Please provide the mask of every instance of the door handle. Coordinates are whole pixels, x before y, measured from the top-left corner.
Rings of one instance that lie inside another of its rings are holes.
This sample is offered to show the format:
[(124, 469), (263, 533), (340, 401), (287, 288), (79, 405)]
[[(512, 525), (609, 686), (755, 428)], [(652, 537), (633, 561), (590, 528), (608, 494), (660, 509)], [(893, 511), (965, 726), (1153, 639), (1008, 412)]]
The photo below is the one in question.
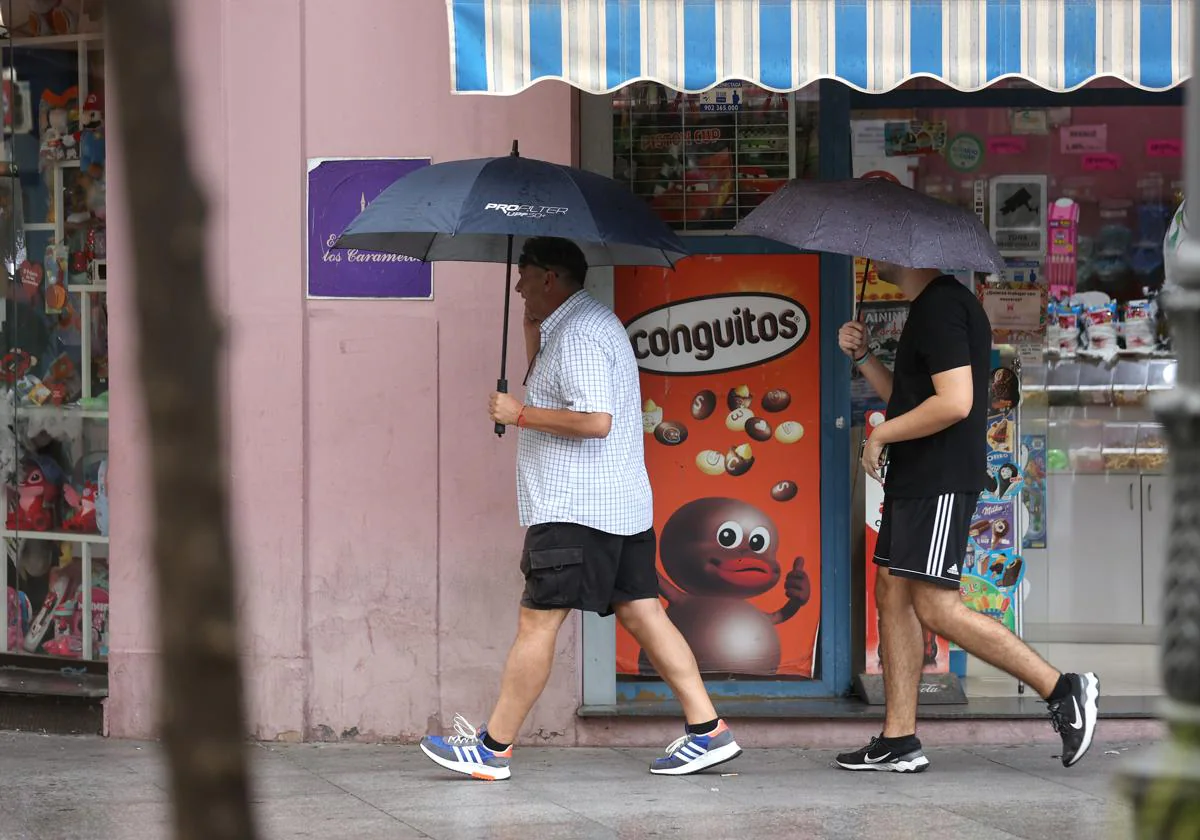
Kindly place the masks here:
[(1129, 486), (1129, 506), (1131, 511), (1134, 510), (1134, 501), (1133, 497), (1134, 485), (1132, 481)]
[(1148, 482), (1146, 486), (1147, 492), (1147, 499), (1148, 509), (1152, 511), (1153, 509), (1152, 492), (1153, 484)]

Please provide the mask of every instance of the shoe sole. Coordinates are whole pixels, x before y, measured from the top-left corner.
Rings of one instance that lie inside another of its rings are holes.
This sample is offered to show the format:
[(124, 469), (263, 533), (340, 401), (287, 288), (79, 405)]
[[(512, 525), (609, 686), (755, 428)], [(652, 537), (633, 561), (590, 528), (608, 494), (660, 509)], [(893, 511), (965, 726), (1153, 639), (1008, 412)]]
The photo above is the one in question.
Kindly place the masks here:
[(835, 759), (835, 764), (844, 769), (855, 771), (874, 771), (904, 773), (920, 773), (928, 769), (930, 762), (923, 754), (910, 760), (887, 761), (876, 763), (850, 764)]
[(490, 781), (506, 780), (510, 778), (511, 772), (510, 768), (492, 768), (485, 765), (448, 760), (430, 751), (425, 745), (421, 743), (420, 748), (425, 755), (440, 766), (448, 770), (472, 777), (479, 780)]
[(732, 742), (721, 747), (711, 750), (699, 758), (678, 767), (662, 769), (651, 768), (650, 773), (657, 775), (688, 775), (726, 763), (739, 757), (743, 752), (736, 742)]
[(1084, 702), (1082, 712), (1084, 719), (1084, 734), (1079, 748), (1069, 763), (1065, 763), (1065, 766), (1070, 767), (1076, 763), (1087, 753), (1093, 741), (1098, 715), (1099, 679), (1093, 674), (1089, 673), (1081, 676), (1085, 683)]

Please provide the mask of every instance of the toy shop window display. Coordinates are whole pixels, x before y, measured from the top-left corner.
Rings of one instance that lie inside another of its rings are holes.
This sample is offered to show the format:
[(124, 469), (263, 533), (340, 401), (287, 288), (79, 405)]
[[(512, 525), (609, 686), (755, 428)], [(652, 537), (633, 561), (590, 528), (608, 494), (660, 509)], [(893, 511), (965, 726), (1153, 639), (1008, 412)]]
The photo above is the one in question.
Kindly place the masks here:
[(26, 662), (101, 661), (107, 658), (108, 572), (107, 280), (105, 242), (104, 66), (100, 32), (79, 33), (70, 21), (49, 15), (32, 23), (42, 28), (13, 38), (15, 47), (0, 54), (30, 109), (30, 118), (6, 123), (2, 168), (12, 186), (6, 193), (0, 180), (0, 265), (5, 281), (5, 307), (0, 338), (0, 468), (6, 483), (5, 514), (0, 526), (6, 556), (0, 566), (0, 655), (34, 657)]
[(678, 231), (690, 233), (727, 231), (793, 177), (816, 177), (817, 165), (817, 85), (795, 94), (775, 92), (733, 79), (697, 95), (672, 91), (657, 82), (638, 82), (622, 89), (613, 95), (613, 177), (628, 184), (634, 193), (644, 198), (661, 218)]

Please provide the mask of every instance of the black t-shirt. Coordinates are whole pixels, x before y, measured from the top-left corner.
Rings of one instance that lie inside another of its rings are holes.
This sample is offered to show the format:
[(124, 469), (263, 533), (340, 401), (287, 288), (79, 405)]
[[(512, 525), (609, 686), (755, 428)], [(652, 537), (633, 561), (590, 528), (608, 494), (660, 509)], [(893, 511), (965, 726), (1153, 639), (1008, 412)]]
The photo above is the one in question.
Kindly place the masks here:
[(972, 493), (984, 490), (987, 469), (986, 432), (991, 345), (991, 330), (989, 320), (975, 295), (953, 277), (943, 275), (931, 282), (912, 304), (899, 341), (894, 368), (893, 390), (886, 413), (889, 420), (907, 413), (935, 394), (932, 377), (939, 373), (970, 365), (974, 392), (970, 416), (933, 435), (889, 445), (885, 490), (890, 497), (925, 497), (951, 493)]

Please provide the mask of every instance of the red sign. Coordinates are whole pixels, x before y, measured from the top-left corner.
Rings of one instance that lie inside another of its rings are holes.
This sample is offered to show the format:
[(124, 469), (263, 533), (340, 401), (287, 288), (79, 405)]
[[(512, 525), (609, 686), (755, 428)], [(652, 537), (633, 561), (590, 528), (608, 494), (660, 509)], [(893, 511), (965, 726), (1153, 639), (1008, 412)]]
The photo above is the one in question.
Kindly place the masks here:
[[(690, 643), (702, 673), (812, 676), (821, 609), (819, 256), (813, 255), (692, 256), (676, 269), (618, 268), (615, 275), (615, 310), (625, 324), (640, 367), (646, 462), (654, 493), (660, 586), (668, 615)], [(617, 629), (617, 673), (654, 675), (649, 661), (629, 633)]]
[[(875, 595), (875, 586), (879, 568), (873, 561), (877, 544), (882, 517), (884, 493), (883, 485), (864, 473), (866, 509), (865, 556), (865, 621), (865, 674), (881, 675), (879, 619)], [(925, 651), (924, 673), (931, 674), (949, 673), (949, 647), (947, 642), (929, 631), (924, 631)], [(869, 438), (872, 430), (882, 424), (885, 418), (882, 411), (870, 411), (866, 413), (865, 435)]]

